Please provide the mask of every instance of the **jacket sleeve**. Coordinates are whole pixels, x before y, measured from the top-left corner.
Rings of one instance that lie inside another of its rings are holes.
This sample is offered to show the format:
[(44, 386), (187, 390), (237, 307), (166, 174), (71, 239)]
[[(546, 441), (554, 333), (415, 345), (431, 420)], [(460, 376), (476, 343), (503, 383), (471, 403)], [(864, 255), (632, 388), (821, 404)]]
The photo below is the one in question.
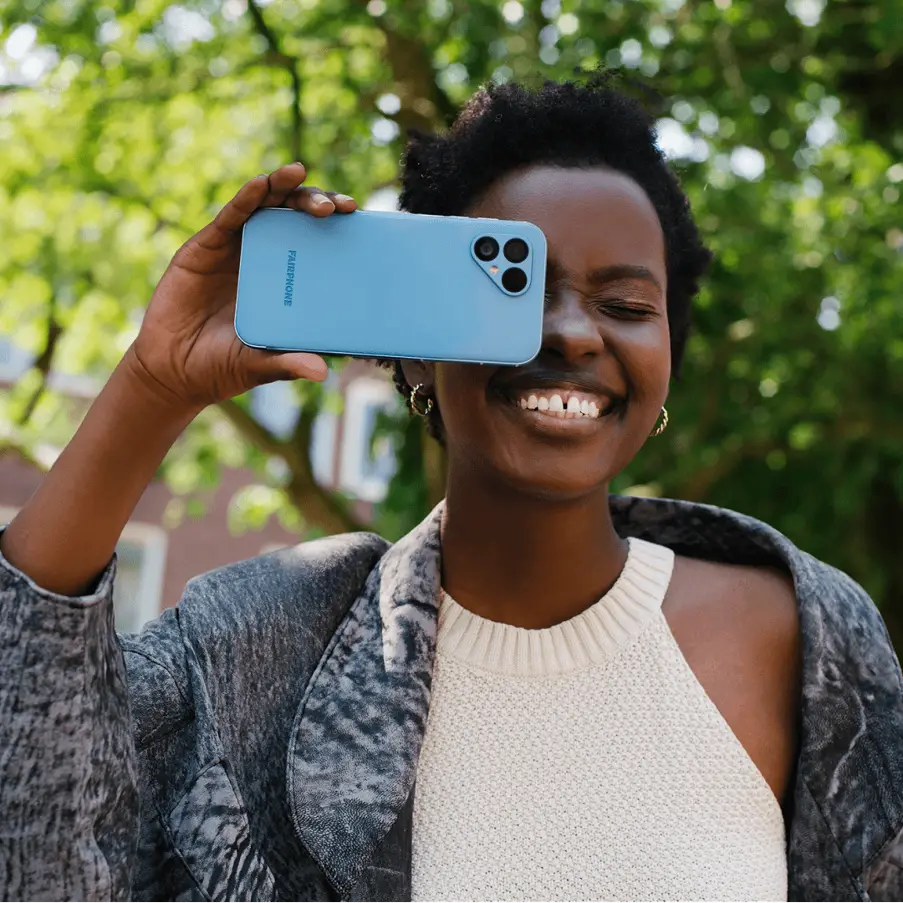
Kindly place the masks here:
[[(144, 741), (131, 714), (123, 647), (114, 630), (112, 596), (115, 562), (106, 569), (91, 596), (68, 597), (45, 591), (0, 555), (0, 900), (66, 900), (129, 899), (139, 839), (140, 817), (136, 747)], [(144, 685), (137, 695), (138, 713), (149, 729), (163, 729), (182, 719), (187, 702), (163, 666), (144, 667)], [(140, 638), (125, 638), (124, 645), (144, 662)], [(155, 632), (168, 632), (164, 623)]]
[(869, 899), (877, 901), (898, 901), (903, 900), (903, 831), (901, 831), (881, 852), (865, 871), (864, 882)]

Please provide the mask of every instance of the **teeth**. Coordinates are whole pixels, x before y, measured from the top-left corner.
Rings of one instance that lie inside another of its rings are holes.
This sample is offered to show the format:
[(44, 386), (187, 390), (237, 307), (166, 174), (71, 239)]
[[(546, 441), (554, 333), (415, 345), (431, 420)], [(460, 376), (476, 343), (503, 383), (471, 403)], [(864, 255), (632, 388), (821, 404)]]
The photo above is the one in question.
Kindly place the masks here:
[(543, 412), (550, 416), (561, 418), (573, 419), (582, 417), (593, 418), (598, 418), (602, 416), (604, 408), (601, 404), (566, 393), (556, 393), (548, 396), (533, 394), (519, 398), (516, 402), (521, 409)]

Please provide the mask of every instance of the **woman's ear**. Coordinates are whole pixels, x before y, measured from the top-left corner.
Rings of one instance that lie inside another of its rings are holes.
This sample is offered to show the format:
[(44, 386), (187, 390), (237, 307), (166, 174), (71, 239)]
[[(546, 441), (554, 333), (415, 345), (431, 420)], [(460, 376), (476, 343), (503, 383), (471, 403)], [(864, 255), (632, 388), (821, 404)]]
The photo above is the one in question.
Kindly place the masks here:
[(422, 386), (421, 395), (434, 395), (435, 375), (435, 365), (431, 362), (412, 360), (403, 360), (401, 365), (407, 384), (413, 388), (419, 385)]

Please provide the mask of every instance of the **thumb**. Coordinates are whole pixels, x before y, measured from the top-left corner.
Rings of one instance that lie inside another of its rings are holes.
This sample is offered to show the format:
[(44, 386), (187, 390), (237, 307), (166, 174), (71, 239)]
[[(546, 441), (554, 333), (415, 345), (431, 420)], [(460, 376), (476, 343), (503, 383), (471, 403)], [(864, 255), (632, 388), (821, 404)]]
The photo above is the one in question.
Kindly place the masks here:
[(328, 374), (328, 368), (322, 357), (316, 354), (304, 352), (261, 352), (261, 358), (255, 367), (261, 382), (270, 382), (282, 380), (293, 380), (302, 379), (314, 382), (322, 382)]

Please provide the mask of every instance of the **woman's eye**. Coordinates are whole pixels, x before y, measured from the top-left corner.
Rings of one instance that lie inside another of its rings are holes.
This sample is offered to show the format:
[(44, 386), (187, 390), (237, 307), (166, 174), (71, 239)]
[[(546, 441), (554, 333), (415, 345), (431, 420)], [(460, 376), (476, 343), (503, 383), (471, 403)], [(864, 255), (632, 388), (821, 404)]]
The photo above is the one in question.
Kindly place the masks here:
[(650, 311), (647, 307), (631, 304), (615, 302), (599, 302), (598, 307), (605, 313), (620, 317), (635, 318), (649, 315)]

